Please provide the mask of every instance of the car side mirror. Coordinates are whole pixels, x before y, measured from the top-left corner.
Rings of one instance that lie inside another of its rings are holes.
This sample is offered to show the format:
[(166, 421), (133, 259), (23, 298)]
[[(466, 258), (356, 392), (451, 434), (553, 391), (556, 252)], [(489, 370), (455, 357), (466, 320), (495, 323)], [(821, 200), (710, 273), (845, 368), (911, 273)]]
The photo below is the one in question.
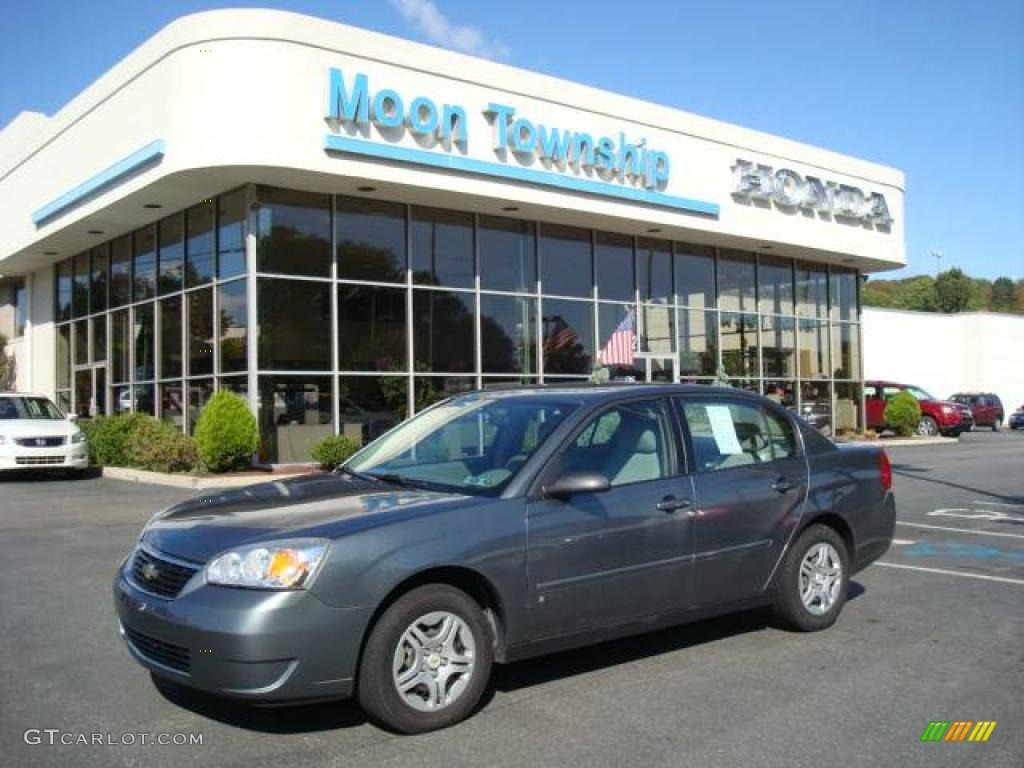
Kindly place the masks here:
[(563, 499), (582, 493), (597, 493), (609, 490), (610, 486), (609, 478), (599, 473), (593, 472), (570, 472), (559, 477), (543, 489), (545, 497)]
[(66, 420), (71, 423), (78, 423), (79, 419), (79, 415), (72, 413), (68, 413), (66, 416)]

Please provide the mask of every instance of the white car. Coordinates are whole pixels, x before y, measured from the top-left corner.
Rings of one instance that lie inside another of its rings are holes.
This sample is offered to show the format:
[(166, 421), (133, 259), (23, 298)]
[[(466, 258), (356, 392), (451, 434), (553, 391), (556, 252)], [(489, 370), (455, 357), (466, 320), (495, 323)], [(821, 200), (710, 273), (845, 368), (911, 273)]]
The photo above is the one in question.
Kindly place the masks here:
[(84, 470), (88, 467), (88, 451), (85, 435), (71, 417), (65, 416), (57, 406), (46, 397), (28, 394), (0, 393), (0, 471), (44, 467)]

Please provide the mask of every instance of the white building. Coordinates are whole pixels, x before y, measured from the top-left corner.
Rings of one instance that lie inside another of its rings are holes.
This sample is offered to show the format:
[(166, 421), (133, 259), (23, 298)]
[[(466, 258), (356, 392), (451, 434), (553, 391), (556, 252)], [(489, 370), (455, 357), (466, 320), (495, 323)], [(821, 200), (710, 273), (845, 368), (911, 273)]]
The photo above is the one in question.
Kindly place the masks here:
[(1024, 403), (1024, 316), (982, 312), (943, 314), (867, 307), (863, 309), (864, 372), (866, 380), (882, 380), (917, 385), (936, 397), (944, 399), (955, 393), (974, 392), (995, 393), (1002, 400), (1007, 416)]
[(858, 273), (904, 266), (903, 174), (892, 168), (504, 65), (295, 14), (248, 10), (201, 13), (174, 21), (53, 115), (23, 114), (0, 134), (0, 274), (24, 278), (27, 321), (17, 348), (20, 386), (49, 394), (80, 414), (142, 409), (189, 428), (204, 400), (218, 386), (244, 393), (259, 418), (267, 461), (303, 458), (308, 442), (334, 429), (362, 438), (446, 392), (504, 382), (582, 379), (609, 357), (608, 340), (625, 319), (638, 331), (636, 358), (613, 365), (613, 375), (710, 381), (721, 365), (739, 386), (785, 392), (792, 401), (832, 413), (835, 401), (860, 402), (861, 378)]

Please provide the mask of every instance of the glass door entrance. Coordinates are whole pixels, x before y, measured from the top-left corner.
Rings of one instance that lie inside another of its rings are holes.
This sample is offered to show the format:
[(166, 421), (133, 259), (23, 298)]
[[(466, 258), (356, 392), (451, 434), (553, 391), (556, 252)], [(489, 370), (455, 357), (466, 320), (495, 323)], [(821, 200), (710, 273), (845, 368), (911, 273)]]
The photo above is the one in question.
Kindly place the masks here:
[(72, 413), (80, 417), (86, 418), (107, 415), (106, 391), (106, 363), (93, 365), (76, 367), (74, 371), (73, 386)]
[(645, 376), (644, 380), (648, 383), (671, 383), (677, 381), (676, 370), (676, 360), (672, 357), (645, 357), (643, 360)]

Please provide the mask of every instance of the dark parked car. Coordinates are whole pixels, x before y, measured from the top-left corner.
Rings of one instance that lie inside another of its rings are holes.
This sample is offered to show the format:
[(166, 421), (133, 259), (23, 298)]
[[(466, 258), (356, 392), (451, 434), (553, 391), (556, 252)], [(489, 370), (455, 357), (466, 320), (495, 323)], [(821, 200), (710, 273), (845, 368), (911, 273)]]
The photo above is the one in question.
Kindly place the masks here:
[(1024, 405), (1023, 405), (1010, 416), (1008, 423), (1011, 429), (1015, 430), (1020, 428), (1024, 428)]
[(917, 429), (917, 434), (923, 436), (941, 435), (955, 437), (973, 428), (974, 421), (969, 407), (960, 403), (938, 400), (929, 393), (919, 387), (886, 381), (865, 381), (865, 407), (868, 427), (877, 430), (888, 429), (884, 414), (885, 408), (891, 398), (901, 391), (909, 391), (919, 402), (923, 414)]
[(115, 576), (114, 599), (122, 634), (133, 657), (158, 678), (254, 703), (272, 704), (356, 696), (364, 709), (379, 721), (401, 732), (425, 731), (453, 724), (473, 712), (488, 684), (492, 663), (508, 662), (769, 602), (786, 624), (808, 632), (833, 625), (845, 602), (849, 578), (885, 553), (893, 538), (894, 510), (889, 460), (878, 446), (834, 444), (776, 403), (740, 390), (678, 384), (475, 391), (427, 408), (359, 452), (339, 472), (256, 486), (191, 500), (154, 515)]
[(992, 393), (960, 393), (950, 396), (949, 400), (969, 407), (976, 426), (990, 426), (993, 431), (998, 431), (1005, 417), (1004, 409), (1001, 401), (998, 396)]

